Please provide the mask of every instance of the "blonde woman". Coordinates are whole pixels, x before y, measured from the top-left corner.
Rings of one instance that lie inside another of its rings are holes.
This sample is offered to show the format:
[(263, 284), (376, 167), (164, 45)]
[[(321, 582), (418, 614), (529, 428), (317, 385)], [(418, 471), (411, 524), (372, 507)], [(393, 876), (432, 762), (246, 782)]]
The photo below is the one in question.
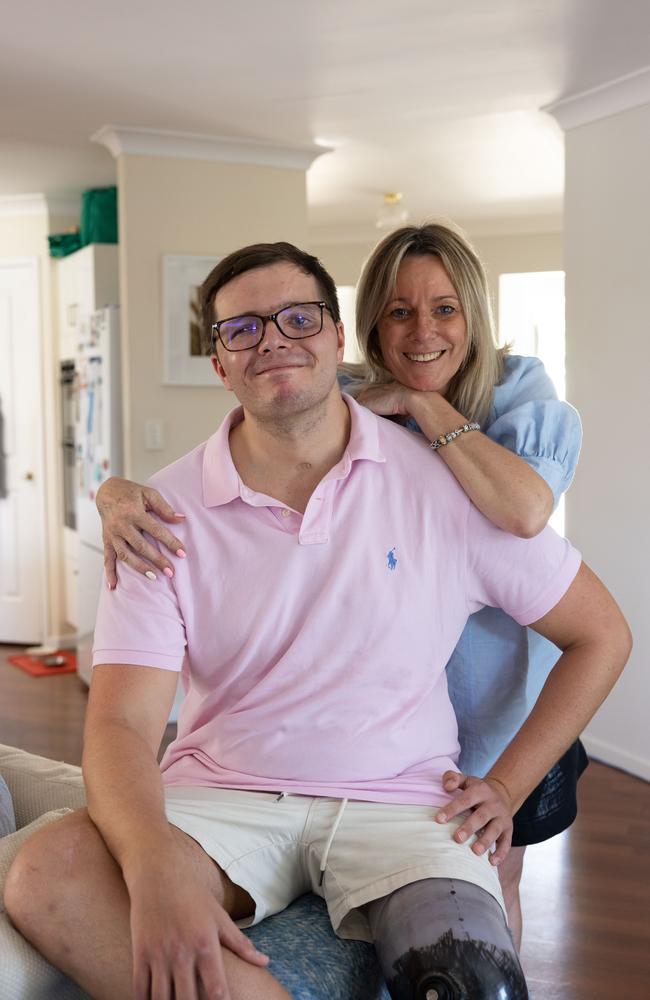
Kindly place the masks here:
[[(363, 270), (357, 294), (357, 336), (367, 364), (343, 367), (340, 378), (343, 388), (376, 413), (398, 420), (430, 439), (433, 451), (444, 461), (474, 503), (498, 528), (528, 538), (540, 532), (573, 476), (581, 441), (580, 421), (574, 408), (558, 400), (552, 384), (538, 359), (517, 357), (496, 346), (484, 268), (466, 239), (448, 226), (430, 224), (419, 227), (404, 227), (388, 235), (373, 251)], [(449, 688), (458, 719), (461, 750), (459, 765), (465, 775), (484, 775), (525, 720), (559, 653), (555, 646), (495, 609), (487, 608), (471, 617), (447, 668)], [(153, 577), (155, 568), (173, 575), (173, 563), (139, 533), (145, 531), (178, 556), (181, 544), (153, 514), (173, 524), (177, 516), (156, 490), (114, 478), (100, 489), (98, 504), (104, 527), (108, 586), (117, 586), (116, 558)], [(513, 848), (499, 870), (511, 929), (518, 947), (521, 941), (520, 880), (526, 844), (541, 842), (568, 827), (576, 816), (576, 782), (588, 760), (578, 742), (560, 760), (514, 817)]]

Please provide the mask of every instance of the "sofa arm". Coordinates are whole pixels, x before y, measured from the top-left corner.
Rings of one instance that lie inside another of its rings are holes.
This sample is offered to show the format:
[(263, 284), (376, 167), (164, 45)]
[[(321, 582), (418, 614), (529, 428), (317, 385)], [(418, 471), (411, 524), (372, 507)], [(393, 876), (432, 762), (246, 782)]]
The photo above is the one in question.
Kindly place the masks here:
[(25, 826), (43, 814), (52, 810), (64, 808), (74, 809), (83, 807), (87, 802), (80, 768), (31, 754), (16, 748), (0, 744), (0, 772), (11, 792), (17, 828)]

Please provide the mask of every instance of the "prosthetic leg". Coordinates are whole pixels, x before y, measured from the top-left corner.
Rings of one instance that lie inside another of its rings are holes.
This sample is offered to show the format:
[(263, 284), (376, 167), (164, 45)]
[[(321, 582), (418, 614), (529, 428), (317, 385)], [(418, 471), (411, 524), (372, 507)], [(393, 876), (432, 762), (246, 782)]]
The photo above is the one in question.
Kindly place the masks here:
[(367, 905), (366, 910), (378, 957), (391, 997), (395, 1000), (528, 1000), (527, 987), (501, 906), (489, 893), (475, 885), (464, 881), (436, 878), (415, 882)]

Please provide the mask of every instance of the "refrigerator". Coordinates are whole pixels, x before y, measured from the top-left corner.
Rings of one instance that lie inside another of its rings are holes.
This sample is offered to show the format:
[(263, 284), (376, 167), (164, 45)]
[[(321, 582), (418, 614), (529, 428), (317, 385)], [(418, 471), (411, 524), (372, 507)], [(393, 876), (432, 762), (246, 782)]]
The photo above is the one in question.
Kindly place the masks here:
[(75, 435), (75, 463), (76, 517), (79, 540), (79, 587), (78, 598), (79, 636), (77, 648), (78, 673), (86, 683), (90, 683), (92, 640), (100, 589), (105, 584), (103, 566), (103, 548), (101, 522), (95, 504), (96, 491), (106, 478), (122, 473), (122, 415), (120, 349), (119, 308), (111, 305), (92, 314), (88, 326), (80, 331), (78, 352), (75, 361), (77, 404)]
[[(119, 308), (112, 306), (100, 310), (92, 315), (88, 329), (81, 331), (78, 353), (75, 362), (77, 402), (75, 436), (76, 464), (76, 517), (79, 545), (77, 671), (84, 682), (89, 685), (92, 673), (92, 651), (94, 627), (101, 588), (106, 586), (103, 563), (103, 546), (101, 520), (96, 508), (95, 497), (101, 483), (112, 475), (121, 475), (123, 471), (122, 446), (122, 409)], [(184, 694), (180, 682), (168, 722), (176, 722)]]

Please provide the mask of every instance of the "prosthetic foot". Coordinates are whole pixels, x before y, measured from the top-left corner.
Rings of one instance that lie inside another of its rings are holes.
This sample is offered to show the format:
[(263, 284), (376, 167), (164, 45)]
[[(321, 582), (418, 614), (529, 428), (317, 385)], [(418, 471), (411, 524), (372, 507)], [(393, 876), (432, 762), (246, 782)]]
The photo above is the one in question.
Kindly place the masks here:
[(528, 1000), (527, 986), (501, 906), (488, 892), (468, 882), (440, 878), (422, 880), (401, 888), (388, 896), (368, 904), (367, 913), (378, 957), (391, 997), (395, 1000)]

